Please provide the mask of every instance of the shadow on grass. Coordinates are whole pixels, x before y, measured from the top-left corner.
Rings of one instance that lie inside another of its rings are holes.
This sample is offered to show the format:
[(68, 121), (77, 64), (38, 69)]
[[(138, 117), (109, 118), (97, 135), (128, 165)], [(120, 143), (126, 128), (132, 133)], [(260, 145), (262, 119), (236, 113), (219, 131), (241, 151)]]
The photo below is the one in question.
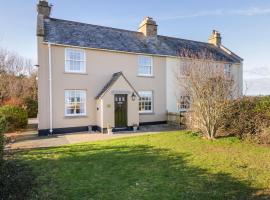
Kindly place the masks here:
[(270, 196), (264, 195), (255, 195), (260, 189), (250, 187), (250, 183), (241, 181), (234, 178), (228, 174), (220, 173), (214, 174), (197, 166), (192, 166), (188, 161), (192, 157), (187, 154), (173, 154), (168, 150), (158, 149), (145, 145), (115, 145), (109, 146), (89, 144), (63, 147), (27, 152), (27, 161), (39, 174), (38, 181), (40, 186), (36, 189), (36, 195), (32, 199), (115, 199), (119, 200), (134, 199), (175, 199), (179, 200), (184, 199), (235, 199), (239, 200), (254, 199), (268, 199)]

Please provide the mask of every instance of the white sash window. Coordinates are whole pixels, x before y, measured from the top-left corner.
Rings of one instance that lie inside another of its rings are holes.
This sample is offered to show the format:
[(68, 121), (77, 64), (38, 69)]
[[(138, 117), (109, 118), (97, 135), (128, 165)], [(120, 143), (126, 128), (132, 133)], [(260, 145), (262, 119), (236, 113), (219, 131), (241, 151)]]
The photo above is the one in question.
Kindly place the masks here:
[(65, 116), (82, 116), (86, 115), (86, 91), (84, 90), (65, 90)]
[(76, 73), (86, 73), (86, 67), (85, 52), (84, 50), (74, 49), (66, 48), (65, 53), (65, 72)]

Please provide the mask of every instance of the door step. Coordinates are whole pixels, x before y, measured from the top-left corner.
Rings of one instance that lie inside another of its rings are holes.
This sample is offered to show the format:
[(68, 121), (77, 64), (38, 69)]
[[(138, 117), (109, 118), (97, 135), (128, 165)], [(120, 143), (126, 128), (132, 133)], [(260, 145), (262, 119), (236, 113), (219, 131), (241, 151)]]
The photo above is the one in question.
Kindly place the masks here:
[(119, 128), (113, 128), (113, 132), (117, 132), (126, 131), (131, 131), (132, 129), (132, 127), (123, 127)]

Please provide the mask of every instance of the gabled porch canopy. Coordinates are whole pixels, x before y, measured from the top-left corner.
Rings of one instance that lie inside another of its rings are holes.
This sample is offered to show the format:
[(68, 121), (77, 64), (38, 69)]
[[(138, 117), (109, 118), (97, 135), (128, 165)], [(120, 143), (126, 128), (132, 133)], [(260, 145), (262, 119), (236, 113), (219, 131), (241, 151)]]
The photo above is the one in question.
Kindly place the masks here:
[(96, 97), (97, 102), (97, 125), (100, 129), (102, 133), (109, 127), (116, 129), (122, 129), (131, 130), (133, 125), (139, 125), (139, 94), (126, 78), (122, 72), (118, 72), (113, 74), (111, 78), (108, 82), (102, 89)]

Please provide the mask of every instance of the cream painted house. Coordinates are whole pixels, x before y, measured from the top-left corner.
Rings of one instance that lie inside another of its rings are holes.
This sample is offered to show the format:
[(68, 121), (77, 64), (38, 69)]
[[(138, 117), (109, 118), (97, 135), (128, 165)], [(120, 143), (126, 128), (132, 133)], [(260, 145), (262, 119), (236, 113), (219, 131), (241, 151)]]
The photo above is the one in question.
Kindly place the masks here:
[(179, 56), (178, 52), (181, 48), (185, 48), (192, 52), (197, 52), (202, 50), (211, 52), (214, 56), (214, 61), (224, 66), (224, 70), (232, 74), (239, 90), (238, 95), (242, 95), (242, 59), (223, 46), (219, 32), (214, 31), (207, 43), (193, 41), (158, 35), (157, 23), (150, 17), (145, 18), (140, 25), (138, 31), (132, 31), (100, 26), (51, 18), (51, 7), (47, 1), (40, 0), (38, 6), (37, 38), (38, 48), (38, 99), (39, 135), (45, 135), (52, 133), (65, 133), (81, 131), (86, 131), (90, 129), (104, 132), (106, 128), (111, 127), (116, 131), (130, 129), (135, 125), (159, 124), (167, 121), (167, 112), (177, 112), (181, 109), (185, 109), (184, 103), (179, 107), (175, 93), (177, 89), (173, 80), (173, 71), (189, 58)]

